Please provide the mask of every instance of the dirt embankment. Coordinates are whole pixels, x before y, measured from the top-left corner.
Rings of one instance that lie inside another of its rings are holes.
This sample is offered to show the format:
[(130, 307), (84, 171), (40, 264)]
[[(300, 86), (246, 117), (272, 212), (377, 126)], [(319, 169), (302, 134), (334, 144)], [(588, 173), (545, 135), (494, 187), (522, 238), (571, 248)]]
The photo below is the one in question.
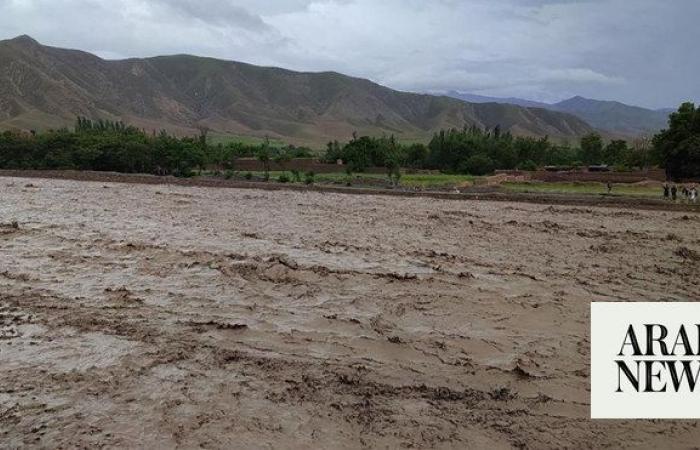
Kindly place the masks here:
[(499, 202), (457, 202), (426, 198), (338, 195), (333, 193), (223, 189), (179, 186), (0, 178), (0, 441), (2, 447), (225, 448), (509, 448), (694, 447), (700, 439), (695, 421), (589, 421), (589, 306), (591, 301), (697, 300), (700, 296), (697, 255), (700, 250), (700, 214)]

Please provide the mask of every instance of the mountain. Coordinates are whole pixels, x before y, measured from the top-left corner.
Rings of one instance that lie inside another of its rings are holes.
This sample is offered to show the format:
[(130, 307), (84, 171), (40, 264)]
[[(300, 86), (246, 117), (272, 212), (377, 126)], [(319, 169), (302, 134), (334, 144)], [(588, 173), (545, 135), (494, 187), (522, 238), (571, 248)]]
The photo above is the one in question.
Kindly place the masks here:
[(657, 132), (666, 127), (669, 113), (667, 109), (657, 111), (629, 105), (614, 101), (604, 101), (588, 99), (578, 96), (553, 105), (552, 109), (573, 114), (583, 119), (595, 127), (606, 131), (639, 134)]
[(553, 104), (538, 102), (517, 98), (506, 98), (490, 97), (452, 91), (446, 94), (454, 98), (475, 103), (488, 103), (511, 104), (527, 107), (535, 107), (573, 114), (598, 129), (612, 134), (634, 136), (642, 134), (655, 133), (666, 127), (669, 114), (676, 110), (671, 108), (652, 110), (613, 101), (605, 101), (589, 99), (578, 96)]
[(471, 103), (488, 103), (509, 104), (531, 108), (537, 108), (552, 109), (552, 105), (547, 103), (539, 102), (513, 97), (504, 98), (484, 96), (474, 94), (457, 92), (458, 91), (450, 91), (445, 95)]
[(203, 127), (227, 135), (267, 136), (297, 143), (323, 143), (331, 139), (347, 139), (355, 132), (374, 135), (394, 134), (401, 139), (426, 139), (435, 131), (443, 128), (470, 125), (492, 128), (498, 125), (517, 135), (549, 136), (563, 139), (574, 138), (591, 131), (590, 125), (570, 114), (511, 105), (466, 103), (449, 97), (399, 92), (368, 81), (331, 72), (319, 73), (303, 73), (236, 62), (186, 55), (110, 61), (85, 52), (44, 46), (26, 35), (10, 40), (0, 41), (0, 128), (41, 129), (72, 125), (77, 115), (123, 121), (147, 129), (162, 129), (181, 134), (191, 134)]

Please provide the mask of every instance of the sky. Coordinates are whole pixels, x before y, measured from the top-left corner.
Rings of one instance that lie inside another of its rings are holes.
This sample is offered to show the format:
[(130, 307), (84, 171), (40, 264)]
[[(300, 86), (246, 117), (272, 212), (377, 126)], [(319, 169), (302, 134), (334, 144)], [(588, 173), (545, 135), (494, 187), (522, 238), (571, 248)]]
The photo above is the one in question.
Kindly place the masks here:
[(653, 108), (674, 107), (684, 101), (700, 101), (700, 0), (0, 0), (0, 40), (27, 34), (44, 44), (85, 50), (109, 59), (187, 53), (304, 71), (334, 71), (371, 80), (398, 90), (439, 93), (453, 90), (489, 96), (516, 97), (552, 102), (578, 95), (591, 98), (613, 100)]

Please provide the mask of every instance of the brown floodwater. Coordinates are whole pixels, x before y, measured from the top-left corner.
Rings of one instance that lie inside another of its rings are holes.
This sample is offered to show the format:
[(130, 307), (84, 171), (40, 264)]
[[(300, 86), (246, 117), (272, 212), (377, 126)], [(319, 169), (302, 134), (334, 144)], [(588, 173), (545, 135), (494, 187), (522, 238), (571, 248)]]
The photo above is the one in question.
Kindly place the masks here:
[(589, 416), (589, 313), (591, 301), (692, 301), (700, 299), (700, 262), (693, 258), (700, 249), (700, 215), (693, 213), (497, 202), (462, 201), (307, 192), (246, 190), (10, 178), (0, 178), (0, 446), (192, 448), (333, 448), (386, 447), (489, 448), (692, 447), (700, 440), (695, 421), (590, 421)]

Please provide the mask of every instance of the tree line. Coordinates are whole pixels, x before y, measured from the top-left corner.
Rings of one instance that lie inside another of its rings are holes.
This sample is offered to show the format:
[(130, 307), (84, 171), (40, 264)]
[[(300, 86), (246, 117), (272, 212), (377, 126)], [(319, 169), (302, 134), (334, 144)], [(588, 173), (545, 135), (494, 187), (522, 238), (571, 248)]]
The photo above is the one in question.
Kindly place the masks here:
[(439, 170), (443, 172), (479, 175), (487, 174), (497, 170), (533, 170), (546, 166), (560, 166), (573, 167), (603, 165), (619, 170), (645, 169), (656, 166), (665, 168), (669, 179), (676, 180), (700, 177), (700, 110), (692, 103), (685, 103), (669, 117), (669, 127), (652, 138), (640, 137), (630, 142), (617, 139), (606, 143), (600, 134), (594, 133), (583, 136), (576, 146), (553, 142), (549, 138), (515, 137), (508, 132), (503, 133), (498, 126), (492, 130), (484, 130), (474, 126), (461, 129), (443, 130), (435, 134), (427, 145), (418, 143), (402, 146), (392, 137), (354, 137), (348, 143), (330, 142), (327, 146), (324, 158), (327, 162), (344, 161), (350, 171), (360, 172), (371, 166), (387, 168), (390, 172), (398, 166), (408, 168)]
[(281, 147), (272, 147), (268, 140), (258, 145), (235, 142), (213, 145), (209, 143), (205, 129), (197, 137), (176, 137), (165, 132), (151, 133), (117, 121), (95, 120), (79, 117), (73, 130), (67, 128), (39, 133), (26, 133), (10, 131), (0, 133), (0, 169), (61, 169), (107, 171), (130, 173), (148, 173), (161, 175), (189, 176), (210, 166), (226, 169), (233, 168), (236, 159), (243, 157), (257, 157), (262, 154), (268, 154), (270, 158), (292, 158), (312, 156), (311, 149), (291, 146)]
[(606, 165), (622, 168), (646, 168), (658, 163), (657, 159), (649, 140), (640, 139), (629, 145), (625, 140), (614, 140), (606, 144), (601, 136), (594, 133), (583, 137), (578, 147), (552, 142), (549, 138), (515, 137), (509, 133), (502, 133), (498, 127), (492, 130), (485, 130), (475, 127), (460, 129), (443, 130), (435, 134), (427, 145), (419, 143), (404, 145), (398, 144), (393, 137), (355, 137), (349, 142), (343, 145), (336, 141), (328, 143), (324, 158), (328, 162), (343, 160), (351, 171), (361, 172), (369, 167), (399, 167), (438, 170), (448, 173), (459, 173), (477, 175), (490, 173), (497, 169), (506, 170), (533, 170), (545, 166), (573, 166)]
[[(427, 145), (421, 143), (401, 144), (394, 136), (374, 137), (354, 135), (348, 143), (329, 142), (321, 158), (330, 164), (342, 159), (350, 172), (361, 172), (370, 167), (384, 167), (390, 177), (400, 177), (401, 168), (438, 170), (446, 173), (487, 174), (497, 169), (533, 170), (545, 166), (572, 166), (607, 165), (622, 169), (645, 168), (656, 166), (665, 167), (670, 179), (700, 178), (700, 109), (691, 103), (684, 103), (669, 119), (669, 127), (652, 138), (641, 138), (633, 141), (615, 140), (606, 143), (596, 132), (582, 137), (576, 146), (554, 142), (547, 138), (516, 137), (499, 129), (485, 130), (473, 126), (460, 129), (443, 130), (435, 134)], [(39, 133), (0, 132), (0, 169), (65, 169), (149, 173), (161, 175), (189, 176), (208, 167), (235, 171), (235, 160), (242, 157), (254, 157), (261, 161), (268, 172), (271, 161), (283, 163), (294, 158), (313, 157), (313, 152), (309, 148), (289, 146), (275, 147), (267, 140), (257, 145), (235, 142), (214, 145), (209, 142), (205, 129), (196, 137), (175, 137), (165, 132), (151, 133), (123, 123), (103, 120), (96, 121), (80, 117), (72, 130), (66, 128)]]

